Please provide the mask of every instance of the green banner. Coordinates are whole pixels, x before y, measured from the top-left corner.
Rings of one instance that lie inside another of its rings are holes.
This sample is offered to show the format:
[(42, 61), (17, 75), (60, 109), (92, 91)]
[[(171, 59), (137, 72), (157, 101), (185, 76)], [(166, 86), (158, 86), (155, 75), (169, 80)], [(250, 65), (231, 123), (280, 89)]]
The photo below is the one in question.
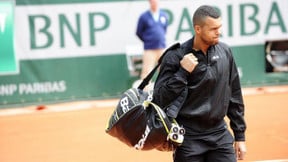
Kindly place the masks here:
[(14, 25), (14, 2), (12, 1), (0, 1), (0, 45), (1, 43), (0, 50), (0, 74), (4, 74), (15, 73), (17, 70), (17, 64), (14, 53)]
[[(125, 90), (131, 87), (135, 80), (139, 78), (138, 73), (141, 69), (140, 65), (130, 66), (132, 62), (140, 62), (136, 58), (141, 56), (143, 49), (142, 43), (134, 33), (139, 15), (150, 7), (146, 0), (18, 0), (0, 0), (0, 109), (10, 107), (34, 104), (45, 104), (69, 101), (103, 99), (119, 97)], [(259, 0), (251, 1), (247, 0), (237, 1), (222, 0), (221, 5), (215, 4), (223, 16), (223, 30), (221, 40), (229, 45), (232, 49), (240, 76), (241, 84), (245, 87), (288, 84), (288, 72), (271, 72), (267, 73), (265, 67), (267, 49), (271, 50), (271, 54), (287, 53), (286, 44), (271, 48), (267, 48), (266, 43), (275, 40), (288, 40), (288, 17), (287, 12), (288, 0), (266, 0), (264, 4)], [(192, 16), (197, 7), (203, 4), (211, 4), (211, 0), (196, 1), (182, 0), (163, 0), (160, 5), (169, 13), (170, 21), (167, 34), (167, 45), (171, 45), (177, 42), (181, 43), (192, 37), (193, 31)], [(134, 73), (133, 69), (139, 70)]]

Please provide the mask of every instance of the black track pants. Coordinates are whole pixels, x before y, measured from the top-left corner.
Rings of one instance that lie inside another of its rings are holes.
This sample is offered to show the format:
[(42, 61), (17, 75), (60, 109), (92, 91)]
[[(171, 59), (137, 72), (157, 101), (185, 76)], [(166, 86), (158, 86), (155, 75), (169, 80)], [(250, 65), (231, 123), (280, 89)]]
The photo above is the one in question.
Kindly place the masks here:
[(194, 138), (196, 137), (185, 136), (185, 140), (181, 146), (177, 148), (173, 155), (174, 161), (175, 162), (237, 162), (233, 146), (234, 141), (233, 137), (230, 132), (226, 129), (222, 129), (222, 130), (206, 135), (200, 137)]

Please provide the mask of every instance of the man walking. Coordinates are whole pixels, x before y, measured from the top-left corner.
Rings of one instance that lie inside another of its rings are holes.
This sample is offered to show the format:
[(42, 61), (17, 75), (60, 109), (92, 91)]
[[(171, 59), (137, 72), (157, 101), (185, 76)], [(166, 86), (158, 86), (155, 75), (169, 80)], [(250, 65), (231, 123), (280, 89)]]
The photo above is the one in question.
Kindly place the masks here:
[[(176, 52), (179, 50), (169, 50), (163, 58), (158, 77), (155, 84), (153, 98), (155, 103), (164, 108), (172, 102), (186, 90), (188, 93), (185, 101), (177, 114), (172, 112), (179, 124), (185, 128), (186, 132), (183, 144), (175, 149), (174, 156), (174, 162), (236, 162), (238, 158), (243, 160), (246, 152), (245, 137), (246, 124), (244, 118), (244, 106), (240, 83), (236, 65), (230, 48), (225, 44), (219, 41), (220, 33), (222, 24), (220, 14), (212, 6), (203, 5), (196, 10), (193, 16), (193, 24), (195, 32), (195, 36), (185, 42), (179, 47), (183, 53)], [(224, 120), (226, 114), (230, 121), (230, 126), (233, 132), (234, 136), (231, 135)]]

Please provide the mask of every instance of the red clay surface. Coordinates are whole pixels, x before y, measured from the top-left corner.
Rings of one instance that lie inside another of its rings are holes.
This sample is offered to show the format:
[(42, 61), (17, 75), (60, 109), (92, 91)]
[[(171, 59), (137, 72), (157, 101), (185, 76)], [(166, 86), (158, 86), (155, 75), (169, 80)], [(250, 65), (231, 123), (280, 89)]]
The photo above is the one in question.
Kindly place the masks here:
[[(123, 144), (116, 139), (106, 134), (105, 131), (106, 124), (114, 108), (115, 100), (111, 105), (84, 104), (84, 108), (59, 112), (49, 111), (49, 107), (41, 110), (31, 109), (26, 109), (28, 113), (15, 113), (3, 115), (4, 110), (0, 110), (1, 115), (0, 118), (0, 162), (172, 162), (172, 152), (146, 151), (138, 151)], [(256, 95), (245, 95), (244, 99), (246, 107), (246, 120), (248, 125), (247, 134), (247, 148), (248, 152), (245, 161), (275, 160), (278, 159), (288, 159), (288, 131), (287, 127), (288, 123), (288, 91), (277, 93), (260, 93)], [(68, 104), (64, 104), (59, 106), (65, 108)]]

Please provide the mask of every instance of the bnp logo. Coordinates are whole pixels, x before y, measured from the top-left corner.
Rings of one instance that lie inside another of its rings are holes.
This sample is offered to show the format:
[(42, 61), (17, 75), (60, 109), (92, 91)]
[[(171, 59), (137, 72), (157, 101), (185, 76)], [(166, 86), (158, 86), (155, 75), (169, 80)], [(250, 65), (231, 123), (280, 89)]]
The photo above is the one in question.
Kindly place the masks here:
[(7, 14), (5, 13), (0, 13), (0, 32), (3, 33), (5, 29), (6, 18)]

